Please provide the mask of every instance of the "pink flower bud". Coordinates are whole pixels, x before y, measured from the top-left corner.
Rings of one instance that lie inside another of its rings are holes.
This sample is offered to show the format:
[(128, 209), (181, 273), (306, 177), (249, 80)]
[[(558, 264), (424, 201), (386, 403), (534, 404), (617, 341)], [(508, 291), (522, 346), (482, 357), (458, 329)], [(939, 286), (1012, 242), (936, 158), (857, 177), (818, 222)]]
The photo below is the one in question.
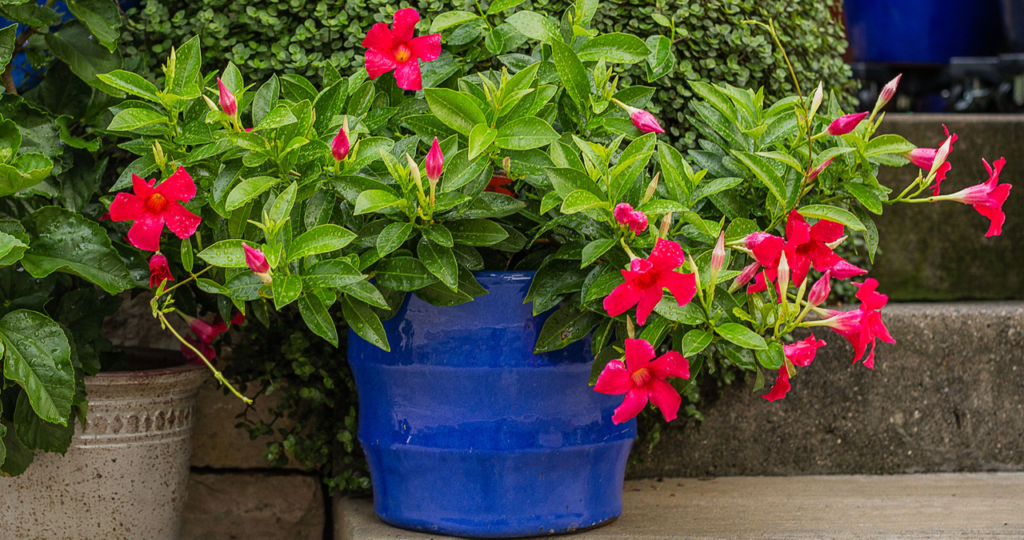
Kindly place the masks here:
[(780, 255), (777, 272), (778, 280), (778, 284), (784, 292), (790, 280), (790, 267), (787, 260), (786, 253), (783, 251)]
[(666, 133), (660, 125), (656, 117), (648, 111), (630, 107), (629, 110), (631, 120), (634, 126), (643, 133)]
[(224, 84), (219, 77), (218, 79), (219, 93), (219, 104), (224, 113), (232, 117), (236, 115), (237, 111), (237, 104), (234, 95)]
[(831, 289), (830, 283), (831, 279), (831, 273), (827, 270), (822, 278), (815, 282), (810, 291), (808, 297), (808, 303), (812, 306), (816, 306), (820, 305), (826, 301), (830, 293)]
[(818, 166), (811, 170), (808, 176), (808, 180), (812, 180), (816, 179), (823, 170), (830, 165), (835, 158), (834, 157), (827, 160)]
[(734, 282), (730, 288), (733, 290), (737, 290), (751, 281), (755, 276), (761, 264), (755, 261), (743, 269), (739, 275), (735, 278)]
[(882, 89), (876, 102), (876, 109), (880, 109), (886, 105), (894, 96), (901, 78), (903, 74), (899, 74)]
[(431, 148), (426, 157), (426, 172), (428, 179), (432, 184), (436, 184), (442, 173), (444, 161), (444, 157), (440, 148), (437, 137), (434, 137)]
[(710, 267), (713, 273), (717, 273), (723, 268), (726, 251), (725, 249), (724, 230), (720, 235), (718, 240), (712, 252)]
[(189, 327), (196, 336), (205, 344), (210, 344), (219, 335), (227, 331), (228, 326), (218, 317), (213, 325), (199, 318), (192, 319), (189, 323)]
[(248, 246), (245, 242), (243, 244), (246, 262), (249, 267), (261, 280), (265, 284), (270, 284), (272, 280), (270, 266), (264, 254), (261, 250)]
[(170, 271), (167, 258), (160, 253), (156, 253), (152, 257), (149, 263), (150, 277), (150, 285), (151, 289), (156, 289), (164, 280), (175, 281)]
[(331, 147), (332, 155), (336, 161), (342, 161), (348, 156), (350, 149), (350, 145), (346, 130), (343, 125), (339, 130), (337, 135), (333, 138)]
[(613, 215), (618, 223), (628, 228), (638, 235), (647, 229), (648, 225), (648, 221), (646, 216), (643, 212), (634, 210), (628, 203), (620, 203), (613, 209)]
[(937, 150), (933, 148), (918, 148), (902, 154), (915, 165), (922, 169), (929, 170), (931, 169)]
[(850, 114), (842, 116), (831, 123), (828, 128), (828, 133), (834, 136), (838, 136), (848, 134), (854, 130), (864, 118), (868, 116), (869, 112), (861, 112), (863, 113)]

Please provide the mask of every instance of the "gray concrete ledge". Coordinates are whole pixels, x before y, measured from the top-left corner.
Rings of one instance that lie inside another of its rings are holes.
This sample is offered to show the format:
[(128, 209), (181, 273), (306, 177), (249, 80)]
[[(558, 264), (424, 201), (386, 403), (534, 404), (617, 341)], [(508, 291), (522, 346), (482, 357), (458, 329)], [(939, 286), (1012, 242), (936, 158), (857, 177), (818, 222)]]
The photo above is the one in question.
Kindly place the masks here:
[(832, 474), (877, 474), (933, 472), (1024, 471), (1024, 302), (982, 302), (978, 303), (890, 304), (882, 315), (897, 344), (878, 343), (875, 370), (852, 364), (853, 352), (846, 340), (825, 328), (815, 334), (828, 342), (810, 367), (800, 369), (786, 398), (770, 404), (751, 392), (752, 385), (739, 382), (723, 390), (717, 399), (709, 392), (710, 402), (700, 408), (706, 419), (699, 427), (678, 422), (669, 425), (652, 454), (638, 453), (643, 462), (627, 470), (630, 478)]
[[(786, 540), (883, 538), (887, 539), (1024, 538), (1024, 473), (975, 473), (884, 476), (734, 477), (708, 480), (676, 479), (629, 481), (625, 487), (623, 516), (607, 526), (565, 537), (575, 540), (604, 539), (773, 539)], [(334, 502), (335, 540), (421, 540), (446, 537), (408, 532), (386, 525), (375, 516), (370, 499), (339, 499)]]

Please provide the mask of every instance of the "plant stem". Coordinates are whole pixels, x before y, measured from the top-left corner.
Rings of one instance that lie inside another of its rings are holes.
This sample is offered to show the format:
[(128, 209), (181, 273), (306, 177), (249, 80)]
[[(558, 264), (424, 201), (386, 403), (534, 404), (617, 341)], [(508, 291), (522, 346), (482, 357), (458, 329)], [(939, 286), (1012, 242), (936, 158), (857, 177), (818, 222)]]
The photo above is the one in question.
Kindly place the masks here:
[(185, 346), (196, 354), (206, 365), (213, 373), (215, 377), (220, 383), (226, 387), (237, 397), (248, 405), (252, 404), (252, 400), (243, 395), (228, 382), (221, 372), (214, 367), (207, 358), (190, 343), (185, 340), (173, 327), (166, 318), (163, 313), (159, 312), (157, 314), (163, 325)]

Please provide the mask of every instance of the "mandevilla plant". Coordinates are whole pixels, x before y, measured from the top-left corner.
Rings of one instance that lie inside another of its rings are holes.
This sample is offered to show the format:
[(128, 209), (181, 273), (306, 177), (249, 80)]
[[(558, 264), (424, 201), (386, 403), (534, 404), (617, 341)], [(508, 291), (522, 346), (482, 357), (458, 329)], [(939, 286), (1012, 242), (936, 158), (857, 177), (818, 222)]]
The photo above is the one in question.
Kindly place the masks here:
[[(223, 321), (252, 313), (267, 325), (267, 311), (294, 304), (311, 331), (337, 346), (338, 333), (329, 309), (336, 304), (353, 332), (385, 350), (391, 350), (380, 321), (393, 313), (407, 292), (435, 305), (456, 305), (484, 293), (472, 271), (514, 269), (537, 270), (527, 297), (537, 315), (555, 309), (542, 329), (534, 351), (547, 353), (591, 335), (595, 391), (626, 395), (613, 420), (626, 422), (651, 402), (671, 421), (702, 370), (736, 369), (753, 373), (755, 391), (765, 386), (764, 370), (779, 372), (767, 400), (783, 398), (797, 369), (808, 366), (824, 342), (812, 337), (794, 342), (794, 330), (827, 325), (852, 342), (857, 360), (872, 368), (876, 339), (893, 342), (878, 313), (887, 301), (872, 278), (858, 284), (859, 310), (840, 312), (823, 309), (832, 280), (848, 280), (866, 273), (832, 251), (853, 231), (863, 235), (872, 259), (879, 239), (871, 217), (889, 204), (952, 200), (970, 204), (993, 222), (988, 235), (999, 235), (1009, 185), (997, 185), (1003, 160), (997, 161), (987, 182), (952, 195), (939, 194), (954, 134), (937, 150), (919, 149), (897, 135), (874, 136), (896, 80), (869, 113), (845, 114), (822, 87), (766, 105), (763, 92), (694, 82), (692, 104), (701, 147), (683, 156), (665, 139), (657, 119), (645, 109), (655, 90), (626, 84), (617, 74), (634, 64), (647, 64), (651, 81), (664, 74), (664, 55), (633, 35), (591, 30), (597, 0), (580, 0), (558, 22), (530, 10), (504, 15), (517, 3), (493, 4), (488, 12), (459, 11), (438, 15), (428, 35), (413, 36), (420, 16), (412, 9), (397, 10), (392, 24), (375, 25), (364, 39), (366, 67), (345, 78), (328, 66), (320, 88), (297, 74), (274, 76), (255, 89), (230, 63), (223, 72), (202, 75), (198, 39), (191, 40), (169, 55), (162, 87), (126, 70), (98, 76), (104, 84), (142, 99), (123, 102), (107, 129), (131, 137), (120, 147), (139, 155), (120, 178), (109, 210), (113, 222), (132, 221), (126, 241), (152, 255), (153, 313), (162, 320), (175, 309), (171, 293), (188, 282), (217, 297)], [(510, 55), (500, 70), (464, 71), (464, 63), (443, 47), (470, 20), (492, 29), (483, 39), (531, 45), (530, 55)], [(923, 170), (897, 197), (877, 180), (878, 168), (910, 163)], [(201, 342), (184, 343), (190, 354), (209, 361), (208, 343), (228, 325), (192, 328)], [(167, 258), (178, 260), (188, 275), (171, 286)], [(178, 240), (161, 234), (165, 224)], [(771, 23), (763, 27), (779, 42)]]

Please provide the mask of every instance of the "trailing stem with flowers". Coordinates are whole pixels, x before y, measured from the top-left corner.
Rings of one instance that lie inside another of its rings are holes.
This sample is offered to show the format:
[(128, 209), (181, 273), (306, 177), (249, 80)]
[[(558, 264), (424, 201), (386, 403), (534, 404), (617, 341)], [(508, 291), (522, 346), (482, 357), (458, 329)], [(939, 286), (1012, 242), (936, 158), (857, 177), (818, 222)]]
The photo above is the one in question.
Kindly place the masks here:
[[(820, 84), (814, 91), (767, 104), (761, 91), (691, 82), (696, 98), (689, 104), (701, 144), (684, 156), (667, 139), (656, 118), (645, 110), (655, 89), (626, 83), (618, 76), (627, 67), (644, 64), (652, 82), (671, 64), (666, 37), (595, 32), (590, 26), (597, 2), (581, 0), (558, 21), (508, 2), (485, 12), (461, 11), (439, 14), (427, 32), (414, 9), (397, 10), (392, 24), (379, 23), (365, 36), (365, 67), (345, 77), (328, 67), (318, 85), (298, 75), (281, 74), (254, 88), (233, 64), (220, 73), (202, 74), (198, 39), (171, 52), (161, 87), (128, 70), (99, 75), (104, 84), (141, 99), (123, 102), (107, 129), (129, 138), (121, 146), (139, 155), (115, 186), (109, 212), (113, 228), (126, 228), (127, 243), (151, 257), (154, 314), (163, 321), (176, 311), (172, 292), (188, 283), (219, 299), (220, 320), (238, 322), (250, 315), (269, 325), (268, 311), (295, 305), (310, 330), (337, 346), (336, 310), (356, 334), (385, 350), (391, 350), (380, 320), (391, 316), (409, 292), (434, 305), (453, 306), (485, 293), (472, 274), (475, 270), (536, 270), (527, 298), (537, 315), (555, 309), (542, 329), (534, 352), (549, 352), (590, 336), (595, 391), (625, 396), (614, 422), (628, 421), (651, 402), (671, 421), (703, 373), (731, 369), (752, 373), (756, 391), (765, 386), (765, 371), (779, 373), (765, 399), (784, 398), (799, 367), (808, 367), (825, 342), (812, 336), (795, 342), (793, 332), (827, 325), (853, 344), (856, 361), (873, 368), (877, 341), (894, 342), (879, 314), (887, 300), (871, 277), (857, 283), (859, 308), (840, 312), (825, 308), (832, 282), (859, 279), (866, 273), (834, 252), (854, 231), (864, 236), (872, 260), (879, 240), (872, 219), (889, 204), (955, 201), (969, 204), (991, 222), (989, 235), (999, 235), (1009, 186), (997, 180), (1004, 161), (988, 166), (988, 181), (954, 194), (940, 193), (955, 134), (938, 149), (920, 149), (896, 135), (874, 136), (899, 78), (884, 89), (873, 111), (846, 114)], [(474, 71), (444, 47), (469, 23), (489, 29), (475, 38), (498, 58), (493, 70)], [(910, 186), (883, 186), (877, 179), (879, 167), (911, 164), (922, 169)], [(189, 353), (208, 362), (215, 330), (191, 328), (199, 340), (178, 336)], [(778, 44), (774, 25), (763, 25)]]

